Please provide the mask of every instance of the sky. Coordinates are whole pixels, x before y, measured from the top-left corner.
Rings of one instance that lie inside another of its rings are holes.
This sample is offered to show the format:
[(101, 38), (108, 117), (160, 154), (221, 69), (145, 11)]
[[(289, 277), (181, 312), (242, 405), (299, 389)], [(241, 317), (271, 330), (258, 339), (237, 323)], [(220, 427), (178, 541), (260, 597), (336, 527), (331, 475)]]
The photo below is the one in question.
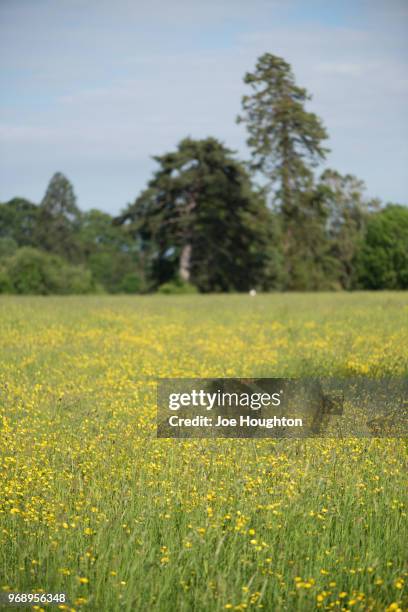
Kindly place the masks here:
[(181, 138), (215, 136), (244, 160), (249, 158), (244, 125), (234, 123), (247, 87), (242, 81), (246, 72), (254, 69), (257, 58), (266, 52), (281, 56), (291, 64), (297, 82), (313, 95), (306, 108), (320, 116), (330, 135), (328, 145), (331, 150), (325, 165), (344, 173), (351, 173), (366, 182), (368, 196), (388, 202), (408, 203), (408, 0), (184, 0), (0, 0), (0, 202), (18, 195), (39, 203), (54, 172), (62, 171), (73, 184), (81, 210), (99, 208), (115, 215), (138, 196), (157, 166), (152, 157), (175, 149)]

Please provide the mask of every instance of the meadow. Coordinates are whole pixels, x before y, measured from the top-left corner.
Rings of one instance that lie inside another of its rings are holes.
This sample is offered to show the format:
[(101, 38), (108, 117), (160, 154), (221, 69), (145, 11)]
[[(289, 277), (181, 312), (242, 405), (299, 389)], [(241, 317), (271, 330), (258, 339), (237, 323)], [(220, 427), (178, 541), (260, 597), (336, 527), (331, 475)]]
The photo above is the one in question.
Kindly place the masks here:
[(156, 378), (161, 377), (198, 377), (405, 376), (408, 372), (408, 293), (341, 293), (337, 294), (297, 294), (208, 296), (72, 297), (1, 297), (0, 302), (0, 588), (6, 591), (67, 593), (69, 602), (58, 607), (65, 610), (194, 612), (262, 609), (268, 611), (353, 610), (388, 611), (408, 610), (407, 524), (408, 446), (403, 439), (215, 440), (156, 439)]

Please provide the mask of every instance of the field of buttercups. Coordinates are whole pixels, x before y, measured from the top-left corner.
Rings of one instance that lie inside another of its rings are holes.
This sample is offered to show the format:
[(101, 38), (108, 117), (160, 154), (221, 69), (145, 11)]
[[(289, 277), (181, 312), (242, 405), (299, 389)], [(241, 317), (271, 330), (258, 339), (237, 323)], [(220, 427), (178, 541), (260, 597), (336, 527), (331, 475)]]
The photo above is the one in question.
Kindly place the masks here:
[(313, 610), (408, 611), (407, 523), (408, 447), (405, 439), (226, 440), (172, 440), (156, 438), (156, 378), (161, 377), (202, 377), (403, 376), (408, 374), (408, 294), (398, 293), (235, 296), (47, 297), (2, 297), (0, 303), (0, 587), (3, 591), (66, 593), (68, 601), (59, 609), (102, 611), (217, 612), (223, 610), (309, 611)]

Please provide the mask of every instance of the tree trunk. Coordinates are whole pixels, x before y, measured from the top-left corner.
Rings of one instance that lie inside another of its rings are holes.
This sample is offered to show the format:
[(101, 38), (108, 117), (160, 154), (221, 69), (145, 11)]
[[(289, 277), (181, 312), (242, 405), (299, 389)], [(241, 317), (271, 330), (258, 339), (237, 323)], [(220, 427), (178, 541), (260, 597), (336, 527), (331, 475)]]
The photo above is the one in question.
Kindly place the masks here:
[(179, 266), (179, 275), (182, 281), (186, 282), (190, 282), (191, 258), (192, 248), (191, 244), (188, 243), (183, 246), (180, 257)]

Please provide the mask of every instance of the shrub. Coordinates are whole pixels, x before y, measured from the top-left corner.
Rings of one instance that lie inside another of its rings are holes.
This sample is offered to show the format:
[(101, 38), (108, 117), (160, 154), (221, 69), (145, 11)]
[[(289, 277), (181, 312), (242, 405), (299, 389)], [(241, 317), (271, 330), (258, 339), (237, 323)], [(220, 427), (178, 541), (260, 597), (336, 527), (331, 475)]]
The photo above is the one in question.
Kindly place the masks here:
[(175, 295), (184, 294), (197, 294), (198, 290), (195, 286), (179, 279), (175, 279), (161, 285), (158, 289), (158, 293), (163, 294), (171, 294)]
[(141, 278), (135, 273), (128, 273), (124, 275), (119, 284), (118, 287), (119, 292), (127, 293), (130, 294), (141, 293), (143, 288), (143, 284)]
[(51, 294), (81, 294), (94, 292), (98, 288), (93, 279), (91, 272), (81, 266), (74, 266), (67, 263), (59, 256), (51, 255), (31, 247), (24, 247), (17, 250), (14, 255), (4, 259), (2, 267), (3, 280), (0, 284), (0, 289), (3, 293), (32, 294), (46, 295)]
[(0, 240), (0, 258), (8, 257), (14, 254), (18, 248), (18, 246), (16, 242), (13, 238), (9, 237), (1, 237)]
[(101, 289), (94, 281), (91, 271), (81, 266), (65, 265), (60, 270), (61, 277), (60, 275), (59, 287), (56, 293), (67, 294), (86, 294), (96, 292), (100, 293)]

